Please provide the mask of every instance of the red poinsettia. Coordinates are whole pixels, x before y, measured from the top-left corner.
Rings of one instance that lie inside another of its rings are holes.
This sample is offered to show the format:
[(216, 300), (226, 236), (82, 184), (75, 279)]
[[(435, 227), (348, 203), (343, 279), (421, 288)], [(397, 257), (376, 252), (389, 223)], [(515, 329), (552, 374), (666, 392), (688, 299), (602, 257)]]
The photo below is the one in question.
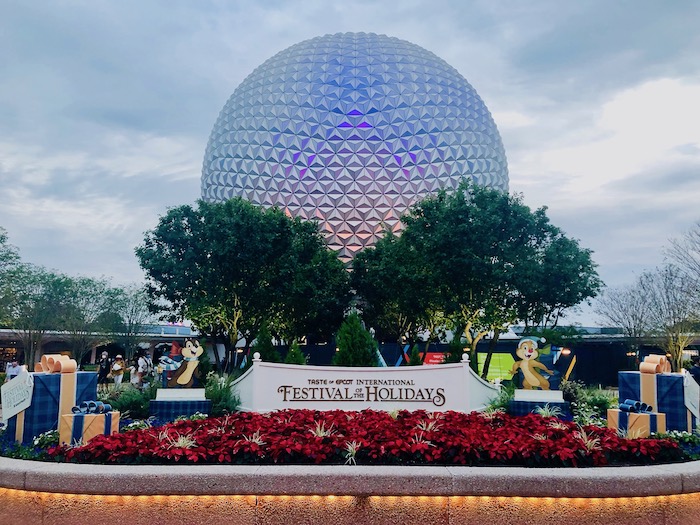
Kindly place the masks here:
[(360, 412), (297, 410), (286, 410), (269, 413), (239, 413), (219, 418), (182, 421), (155, 428), (129, 431), (109, 436), (99, 436), (80, 447), (57, 447), (49, 452), (58, 461), (110, 463), (197, 463), (220, 464), (344, 464), (475, 465), (513, 465), (541, 467), (597, 466), (615, 464), (643, 464), (681, 460), (682, 453), (675, 442), (662, 439), (624, 439), (613, 430), (592, 426), (580, 427), (573, 423), (533, 414), (516, 418), (503, 414), (409, 411), (393, 413), (368, 410)]

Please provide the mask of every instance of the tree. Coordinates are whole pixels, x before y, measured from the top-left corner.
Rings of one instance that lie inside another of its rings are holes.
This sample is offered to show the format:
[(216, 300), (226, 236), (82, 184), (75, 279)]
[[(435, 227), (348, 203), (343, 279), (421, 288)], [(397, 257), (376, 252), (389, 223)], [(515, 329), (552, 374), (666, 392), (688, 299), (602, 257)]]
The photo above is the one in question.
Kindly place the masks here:
[(414, 345), (409, 356), (409, 360), (406, 366), (419, 366), (423, 365), (423, 360), (417, 345)]
[(700, 294), (700, 220), (681, 238), (672, 240), (671, 245), (666, 251), (666, 253), (674, 265), (686, 275), (689, 281), (695, 289), (695, 294)]
[(544, 318), (559, 318), (563, 309), (595, 294), (600, 283), (590, 258), (590, 251), (580, 249), (577, 242), (566, 238), (560, 230), (549, 223), (545, 208), (532, 211), (522, 203), (522, 196), (512, 196), (505, 193), (465, 182), (453, 193), (442, 192), (417, 204), (403, 220), (407, 224), (402, 237), (430, 268), (432, 286), (439, 290), (441, 306), (456, 326), (464, 327), (464, 336), (470, 349), (470, 361), (475, 369), (478, 365), (476, 350), (479, 341), (492, 331), (494, 346), (500, 333), (519, 319)]
[(405, 341), (411, 346), (417, 339), (418, 333), (426, 329), (434, 331), (439, 319), (444, 321), (436, 299), (436, 285), (433, 283), (429, 265), (406, 241), (390, 232), (386, 232), (373, 248), (365, 249), (354, 258), (351, 284), (357, 294), (365, 323), (375, 328), (379, 334), (393, 337), (401, 347)]
[(366, 367), (377, 366), (377, 346), (372, 336), (362, 325), (359, 315), (353, 311), (345, 320), (340, 327), (336, 339), (338, 350), (333, 359), (333, 364), (339, 366), (364, 366)]
[(290, 276), (280, 298), (281, 303), (272, 324), (281, 338), (289, 343), (305, 336), (327, 342), (337, 330), (342, 321), (351, 298), (350, 279), (344, 265), (334, 252), (327, 249), (315, 223), (296, 220), (291, 223), (293, 238), (287, 261), (290, 266), (285, 270)]
[(625, 343), (629, 351), (636, 354), (646, 338), (650, 336), (653, 330), (652, 319), (652, 301), (647, 291), (643, 287), (642, 279), (637, 279), (635, 283), (631, 285), (607, 289), (598, 298), (594, 307), (594, 311), (609, 323), (622, 329), (625, 339)]
[(602, 283), (596, 271), (596, 265), (592, 259), (592, 251), (581, 247), (577, 240), (566, 237), (558, 228), (552, 227), (546, 233), (538, 245), (533, 247), (531, 257), (526, 263), (520, 265), (520, 279), (518, 283), (519, 296), (517, 301), (518, 317), (525, 325), (526, 329), (537, 327), (544, 329), (557, 327), (566, 310), (594, 297), (599, 293)]
[[(118, 344), (124, 349), (126, 359), (130, 360), (135, 354), (143, 338), (143, 334), (146, 327), (152, 321), (152, 314), (148, 307), (148, 296), (144, 287), (140, 285), (133, 284), (115, 289), (114, 296), (113, 311), (116, 315), (115, 323), (111, 323), (111, 330)], [(108, 320), (100, 319), (102, 326), (110, 326)]]
[(667, 265), (659, 269), (645, 273), (640, 277), (641, 288), (649, 298), (650, 304), (651, 319), (654, 333), (662, 338), (664, 348), (669, 356), (673, 371), (678, 371), (682, 368), (683, 352), (693, 341), (697, 336), (698, 311), (698, 298), (694, 288), (686, 279), (686, 273), (674, 265)]
[(0, 326), (8, 326), (10, 311), (10, 304), (12, 300), (12, 289), (10, 285), (12, 281), (12, 277), (11, 270), (15, 268), (20, 261), (19, 255), (17, 249), (8, 243), (8, 238), (6, 230), (0, 226)]
[(58, 328), (59, 319), (63, 316), (67, 305), (68, 291), (70, 282), (68, 277), (31, 264), (21, 263), (5, 274), (6, 284), (10, 288), (11, 299), (8, 304), (8, 322), (14, 333), (22, 343), (24, 355), (24, 362), (31, 370), (36, 360), (37, 353), (41, 353), (47, 331)]
[(108, 280), (85, 277), (66, 278), (66, 291), (65, 306), (57, 320), (61, 329), (67, 332), (68, 339), (75, 359), (80, 363), (86, 354), (90, 353), (95, 346), (101, 342), (105, 342), (111, 330), (114, 317), (118, 316), (118, 303), (120, 291), (112, 287)]
[(287, 355), (284, 360), (285, 364), (292, 364), (303, 365), (307, 364), (306, 357), (301, 350), (298, 343), (294, 342), (290, 347)]
[(280, 363), (282, 359), (279, 353), (273, 344), (271, 335), (269, 331), (267, 323), (263, 323), (254, 343), (253, 351), (259, 353), (262, 361)]
[[(318, 236), (315, 225), (304, 225), (300, 219), (292, 219), (276, 208), (263, 209), (239, 198), (222, 203), (198, 202), (197, 207), (183, 206), (169, 210), (154, 230), (147, 233), (143, 244), (136, 249), (136, 254), (148, 277), (148, 291), (152, 305), (176, 319), (190, 319), (202, 333), (227, 335), (228, 363), (238, 341), (253, 342), (264, 320), (272, 320), (291, 338), (299, 337), (298, 332), (312, 325), (310, 319), (323, 319), (316, 324), (326, 331), (336, 316), (347, 294), (343, 286), (347, 279), (341, 265), (335, 264), (322, 252), (327, 249)], [(320, 282), (314, 272), (327, 276)]]

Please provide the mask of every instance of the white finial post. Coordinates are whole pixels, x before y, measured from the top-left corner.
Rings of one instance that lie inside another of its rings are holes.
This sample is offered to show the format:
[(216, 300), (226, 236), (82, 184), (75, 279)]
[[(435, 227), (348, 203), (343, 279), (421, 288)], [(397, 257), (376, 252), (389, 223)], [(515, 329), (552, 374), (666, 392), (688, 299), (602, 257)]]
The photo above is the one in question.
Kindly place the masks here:
[(260, 362), (262, 361), (261, 356), (259, 352), (255, 352), (253, 355), (253, 362)]
[(470, 364), (470, 361), (468, 353), (463, 353), (462, 356), (462, 363)]

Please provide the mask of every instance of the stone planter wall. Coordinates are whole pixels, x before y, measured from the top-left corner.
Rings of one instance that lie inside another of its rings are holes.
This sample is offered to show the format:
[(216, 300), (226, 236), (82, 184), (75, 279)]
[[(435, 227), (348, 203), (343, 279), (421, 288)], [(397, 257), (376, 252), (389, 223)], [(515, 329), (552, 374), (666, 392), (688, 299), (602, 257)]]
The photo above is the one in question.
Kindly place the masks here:
[(111, 524), (125, 522), (134, 525), (160, 523), (177, 524), (237, 524), (318, 523), (358, 525), (368, 523), (418, 523), (429, 524), (476, 523), (493, 524), (497, 520), (510, 525), (531, 524), (598, 524), (603, 523), (700, 525), (700, 462), (646, 467), (619, 467), (576, 469), (545, 469), (464, 467), (275, 466), (117, 466), (44, 463), (0, 458), (0, 522), (4, 525)]

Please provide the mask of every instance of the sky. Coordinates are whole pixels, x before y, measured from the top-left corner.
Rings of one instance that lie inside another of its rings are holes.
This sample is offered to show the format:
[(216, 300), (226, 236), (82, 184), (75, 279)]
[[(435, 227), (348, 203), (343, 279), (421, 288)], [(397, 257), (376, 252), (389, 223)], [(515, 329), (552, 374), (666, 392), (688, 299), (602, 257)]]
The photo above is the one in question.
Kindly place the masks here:
[[(353, 31), (373, 32), (401, 38), (428, 49), (457, 69), (480, 94), (493, 116), (503, 140), (509, 165), (510, 192), (520, 193), (531, 208), (547, 206), (551, 221), (592, 251), (600, 276), (609, 288), (631, 284), (640, 273), (661, 264), (670, 239), (681, 237), (700, 220), (700, 33), (700, 1), (612, 0), (565, 2), (558, 0), (429, 0), (180, 1), (176, 0), (68, 1), (0, 0), (0, 223), (24, 260), (72, 275), (109, 278), (117, 285), (144, 280), (133, 250), (169, 207), (195, 203), (200, 196), (201, 167), (207, 141), (217, 116), (232, 92), (254, 69), (276, 53), (300, 41), (330, 33)], [(600, 322), (589, 307), (570, 314), (567, 321), (591, 326)]]

